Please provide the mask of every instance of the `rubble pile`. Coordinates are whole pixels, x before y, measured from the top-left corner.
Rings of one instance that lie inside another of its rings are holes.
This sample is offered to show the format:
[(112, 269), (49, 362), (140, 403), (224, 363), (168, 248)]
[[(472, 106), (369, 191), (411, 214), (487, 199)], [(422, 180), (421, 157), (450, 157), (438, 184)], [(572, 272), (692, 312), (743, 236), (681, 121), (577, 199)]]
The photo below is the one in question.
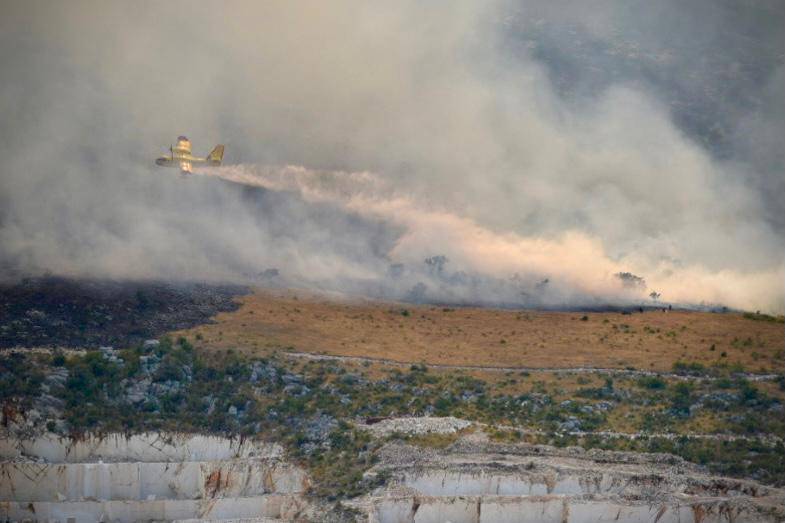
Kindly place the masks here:
[(368, 424), (369, 423), (358, 424), (358, 427), (371, 432), (378, 437), (384, 437), (395, 433), (405, 435), (442, 434), (453, 434), (470, 426), (472, 422), (452, 417), (402, 417), (382, 420), (376, 423)]

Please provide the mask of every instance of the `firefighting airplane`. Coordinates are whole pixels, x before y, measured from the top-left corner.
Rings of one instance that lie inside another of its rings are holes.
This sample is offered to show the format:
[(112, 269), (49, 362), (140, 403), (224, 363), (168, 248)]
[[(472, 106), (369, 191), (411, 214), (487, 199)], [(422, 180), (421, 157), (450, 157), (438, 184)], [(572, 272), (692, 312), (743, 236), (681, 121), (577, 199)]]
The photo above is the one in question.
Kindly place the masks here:
[(167, 167), (179, 167), (182, 175), (192, 174), (192, 164), (205, 164), (209, 166), (220, 166), (224, 152), (224, 145), (218, 145), (204, 158), (193, 156), (191, 143), (186, 136), (179, 136), (176, 145), (170, 148), (170, 155), (161, 157), (155, 160), (157, 165)]

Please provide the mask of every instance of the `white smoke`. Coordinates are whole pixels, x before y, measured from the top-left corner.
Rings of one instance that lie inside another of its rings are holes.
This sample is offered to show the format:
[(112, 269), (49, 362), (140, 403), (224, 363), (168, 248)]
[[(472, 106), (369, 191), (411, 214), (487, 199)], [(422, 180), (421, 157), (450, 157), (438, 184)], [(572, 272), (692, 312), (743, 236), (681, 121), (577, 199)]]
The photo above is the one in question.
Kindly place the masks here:
[[(514, 273), (521, 293), (535, 294), (547, 278), (551, 303), (582, 303), (609, 298), (645, 300), (645, 293), (620, 287), (616, 272), (633, 272), (666, 300), (785, 312), (782, 151), (777, 137), (783, 134), (781, 50), (785, 8), (777, 0), (743, 3), (605, 0), (588, 6), (558, 0), (397, 2), (383, 5), (359, 1), (113, 3), (75, 0), (67, 3), (8, 1), (0, 25), (0, 268), (19, 274), (46, 272), (114, 277), (240, 279), (273, 267), (305, 282), (384, 294), (389, 264), (403, 263), (413, 271), (397, 282), (405, 291), (422, 277), (430, 296), (448, 296), (451, 284), (490, 302)], [(180, 180), (152, 164), (178, 134), (188, 134), (198, 155), (220, 142), (227, 145), (225, 162), (245, 165), (217, 169), (219, 175)], [(448, 276), (427, 279), (413, 269), (435, 254), (449, 257)], [(269, 169), (258, 165), (306, 165)]]
[[(402, 228), (403, 232), (386, 255), (391, 263), (403, 263), (416, 266), (435, 253), (445, 255), (461, 270), (497, 278), (507, 278), (514, 274), (548, 275), (571, 292), (573, 302), (580, 295), (590, 295), (597, 301), (610, 303), (637, 299), (643, 301), (651, 291), (656, 291), (670, 301), (688, 304), (723, 304), (749, 310), (764, 303), (776, 306), (781, 292), (769, 283), (785, 278), (784, 271), (748, 273), (727, 270), (712, 272), (701, 266), (690, 266), (664, 261), (655, 264), (636, 254), (613, 259), (605, 252), (601, 241), (578, 230), (564, 232), (556, 238), (526, 237), (513, 233), (500, 234), (482, 226), (473, 220), (447, 210), (437, 210), (407, 194), (399, 194), (380, 177), (368, 172), (318, 171), (298, 166), (282, 166), (233, 165), (196, 170), (198, 174), (218, 177), (233, 182), (278, 191), (295, 192), (308, 202), (333, 204), (347, 212), (381, 220)], [(631, 290), (625, 287), (616, 275), (623, 272), (643, 274), (649, 286)]]

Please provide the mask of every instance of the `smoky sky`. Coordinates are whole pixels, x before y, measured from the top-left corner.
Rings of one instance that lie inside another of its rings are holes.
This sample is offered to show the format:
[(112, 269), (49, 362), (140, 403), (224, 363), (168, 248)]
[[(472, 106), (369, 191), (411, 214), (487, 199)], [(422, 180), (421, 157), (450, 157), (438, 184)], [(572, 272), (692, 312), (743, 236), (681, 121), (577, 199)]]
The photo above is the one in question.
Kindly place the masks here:
[[(785, 8), (780, 1), (535, 1), (371, 3), (345, 0), (337, 2), (8, 2), (0, 23), (0, 264), (8, 274), (52, 273), (93, 276), (238, 280), (272, 267), (293, 278), (340, 288), (370, 288), (389, 277), (389, 265), (415, 266), (430, 255), (447, 255), (451, 274), (469, 274), (478, 287), (488, 278), (553, 282), (562, 300), (623, 294), (612, 274), (630, 270), (669, 300), (782, 311), (785, 288), (785, 161), (782, 148)], [(185, 181), (153, 164), (179, 134), (189, 135), (197, 154), (206, 154), (216, 143), (226, 143), (226, 168)], [(314, 173), (342, 173), (328, 189), (309, 174), (292, 187), (271, 187), (267, 169), (289, 165)], [(373, 181), (353, 188), (353, 173), (368, 173)], [(262, 176), (254, 188), (235, 183), (250, 176)], [(423, 277), (431, 292), (447, 284)]]

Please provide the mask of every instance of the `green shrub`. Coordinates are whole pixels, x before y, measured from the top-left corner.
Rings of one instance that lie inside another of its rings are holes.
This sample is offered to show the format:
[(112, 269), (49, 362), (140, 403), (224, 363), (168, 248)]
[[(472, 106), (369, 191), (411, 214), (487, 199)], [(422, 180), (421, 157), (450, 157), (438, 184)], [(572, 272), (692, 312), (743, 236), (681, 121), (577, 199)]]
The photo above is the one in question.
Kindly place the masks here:
[(658, 376), (643, 376), (637, 380), (637, 384), (639, 387), (654, 390), (661, 390), (667, 388), (667, 382), (662, 378)]
[(51, 362), (53, 366), (57, 367), (61, 367), (65, 366), (66, 360), (65, 356), (62, 351), (56, 351), (53, 355)]
[(672, 367), (674, 372), (680, 374), (684, 374), (701, 375), (707, 373), (707, 369), (703, 364), (695, 362), (691, 362), (675, 361)]
[(671, 401), (671, 408), (674, 413), (683, 416), (689, 416), (690, 412), (690, 407), (693, 402), (693, 387), (690, 383), (684, 382), (679, 382), (672, 388)]
[(780, 323), (785, 323), (785, 316), (774, 316), (758, 312), (753, 313), (751, 312), (746, 312), (742, 314), (744, 318), (752, 320), (761, 321)]

